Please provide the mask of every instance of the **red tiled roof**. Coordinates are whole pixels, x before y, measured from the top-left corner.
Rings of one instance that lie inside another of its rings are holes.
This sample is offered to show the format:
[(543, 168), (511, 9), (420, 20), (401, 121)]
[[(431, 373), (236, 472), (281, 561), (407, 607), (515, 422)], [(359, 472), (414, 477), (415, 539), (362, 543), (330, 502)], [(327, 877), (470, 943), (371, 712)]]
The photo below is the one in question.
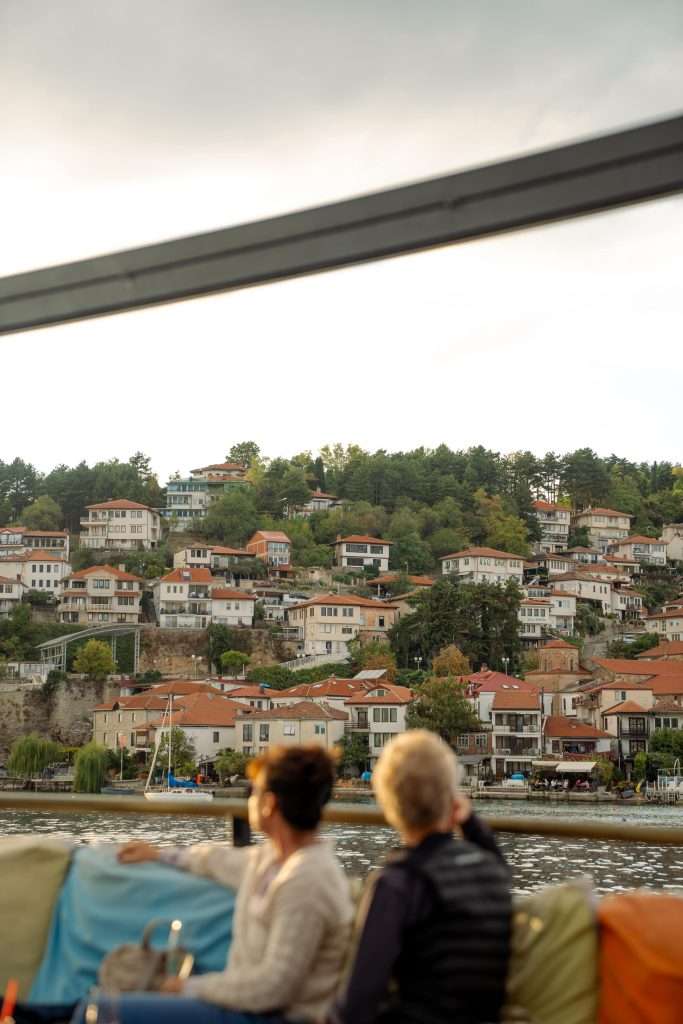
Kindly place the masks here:
[[(569, 649), (578, 650), (575, 646), (565, 641), (558, 638), (550, 641), (541, 648), (542, 650), (549, 649)], [(568, 595), (572, 597), (576, 595)]]
[(598, 507), (594, 508), (589, 507), (579, 512), (575, 513), (577, 517), (590, 514), (595, 514), (612, 516), (627, 517), (633, 519), (633, 515), (611, 509)]
[(675, 618), (679, 618), (683, 616), (683, 607), (677, 611), (672, 611), (655, 613), (645, 616), (645, 620), (653, 620)]
[(494, 696), (492, 707), (493, 711), (506, 710), (540, 710), (540, 693), (537, 689), (534, 693), (514, 691), (500, 690)]
[(223, 463), (213, 464), (196, 469), (190, 470), (193, 473), (208, 471), (223, 471), (240, 470), (246, 473), (247, 467), (241, 464), (232, 462), (225, 462)]
[[(410, 688), (392, 684), (380, 682), (373, 687), (373, 689), (363, 694), (353, 696), (347, 699), (346, 703), (350, 705), (399, 704), (404, 704), (411, 703), (415, 696)], [(373, 692), (380, 689), (389, 691), (381, 695)]]
[(617, 659), (594, 659), (595, 664), (611, 672), (622, 674), (645, 676), (658, 676), (672, 674), (683, 674), (683, 669), (679, 662), (661, 660), (644, 663), (633, 659), (621, 658)]
[(603, 716), (615, 714), (628, 713), (646, 714), (648, 710), (631, 699), (617, 704), (602, 712)]
[(105, 509), (134, 510), (141, 510), (154, 511), (150, 507), (140, 503), (126, 499), (117, 499), (89, 505), (85, 508), (94, 510)]
[[(423, 587), (432, 586), (435, 580), (430, 577), (421, 575), (408, 575), (404, 577), (412, 586), (419, 587)], [(397, 573), (391, 573), (375, 577), (369, 582), (371, 586), (390, 584), (398, 581), (402, 577)]]
[(160, 582), (167, 583), (195, 583), (210, 584), (215, 581), (210, 569), (202, 568), (179, 567), (174, 569), (169, 573), (161, 577)]
[[(304, 700), (291, 705), (282, 705), (266, 710), (250, 711), (243, 707), (240, 712), (250, 719), (260, 720), (332, 720), (346, 721), (349, 717), (346, 712), (333, 708), (324, 703), (320, 704)], [(242, 714), (238, 714), (239, 719)]]
[(291, 544), (291, 540), (283, 531), (271, 530), (257, 530), (252, 536), (247, 543), (247, 550), (249, 545), (260, 539), (268, 541)]
[(329, 594), (331, 595), (319, 596), (309, 600), (292, 606), (294, 608), (298, 608), (321, 605), (354, 606), (381, 609), (395, 609), (396, 606), (390, 602), (374, 600), (354, 595), (341, 595)]
[(110, 565), (97, 565), (81, 570), (72, 573), (67, 579), (81, 579), (102, 574), (112, 576), (116, 579), (123, 581), (144, 582), (143, 579), (135, 575), (118, 569)]
[(523, 556), (517, 554), (486, 547), (473, 547), (443, 556), (439, 560), (465, 557), (491, 557), (501, 559), (514, 559), (519, 561), (523, 561)]
[(555, 503), (551, 503), (541, 500), (536, 500), (532, 502), (532, 508), (542, 511), (562, 511), (570, 513), (570, 509), (568, 507)]
[(150, 688), (149, 692), (155, 695), (162, 695), (166, 696), (170, 694), (182, 696), (195, 694), (204, 692), (222, 696), (222, 692), (211, 684), (206, 682), (191, 680), (177, 680), (156, 684)]
[(616, 540), (611, 542), (612, 546), (619, 546), (634, 543), (641, 544), (645, 543), (650, 544), (657, 544), (666, 547), (666, 542), (652, 537), (647, 537), (643, 535), (633, 535), (622, 539)]
[[(173, 725), (178, 727), (189, 726), (199, 727), (210, 726), (219, 726), (230, 727), (235, 725), (236, 714), (245, 711), (244, 706), (222, 694), (200, 693), (182, 697), (177, 703), (179, 709), (173, 713)], [(158, 727), (161, 721), (152, 723)]]
[(252, 553), (243, 548), (237, 548), (221, 546), (214, 546), (209, 548), (209, 552), (214, 555), (235, 556), (251, 556)]
[(660, 700), (662, 701), (656, 701), (654, 705), (650, 710), (650, 714), (671, 713), (678, 713), (679, 715), (683, 715), (683, 705), (682, 705), (673, 701)]
[(585, 723), (563, 716), (550, 716), (545, 720), (544, 731), (547, 736), (567, 738), (613, 738), (610, 734), (589, 724)]
[(459, 677), (459, 681), (471, 685), (476, 688), (476, 694), (490, 692), (508, 691), (515, 692), (538, 693), (538, 688), (522, 679), (492, 670), (480, 671), (469, 675)]
[(317, 491), (312, 492), (310, 500), (317, 498), (321, 498), (333, 500), (338, 500), (337, 496), (319, 490), (315, 490)]
[(636, 661), (645, 661), (651, 658), (664, 658), (676, 655), (683, 655), (683, 641), (666, 641), (646, 650), (636, 656)]
[(391, 545), (395, 542), (367, 535), (349, 535), (338, 539), (334, 542), (335, 544), (346, 543), (367, 543), (379, 545)]
[(211, 592), (212, 599), (221, 600), (235, 600), (256, 601), (256, 597), (254, 595), (242, 590), (227, 588), (214, 588)]
[(360, 682), (347, 679), (338, 679), (333, 676), (327, 679), (312, 683), (299, 684), (282, 690), (272, 696), (279, 698), (299, 697), (303, 698), (324, 697), (352, 697), (359, 693), (363, 693), (365, 689)]
[(246, 684), (238, 688), (229, 691), (229, 696), (236, 698), (267, 698), (275, 695), (281, 692), (260, 684)]
[(19, 530), (24, 536), (43, 537), (62, 537), (66, 538), (70, 535), (67, 530), (60, 530), (56, 531), (46, 530), (23, 530), (23, 528), (19, 528)]
[(56, 562), (63, 563), (64, 559), (59, 556), (47, 551), (40, 549), (33, 549), (24, 553), (18, 553), (2, 557), (0, 561), (7, 562)]
[(119, 697), (115, 698), (109, 702), (96, 705), (94, 711), (114, 711), (117, 707), (123, 710), (164, 710), (168, 704), (167, 699), (148, 691), (145, 693), (132, 696)]
[(21, 581), (4, 576), (0, 576), (0, 581), (4, 584), (15, 584), (21, 586), (25, 586)]

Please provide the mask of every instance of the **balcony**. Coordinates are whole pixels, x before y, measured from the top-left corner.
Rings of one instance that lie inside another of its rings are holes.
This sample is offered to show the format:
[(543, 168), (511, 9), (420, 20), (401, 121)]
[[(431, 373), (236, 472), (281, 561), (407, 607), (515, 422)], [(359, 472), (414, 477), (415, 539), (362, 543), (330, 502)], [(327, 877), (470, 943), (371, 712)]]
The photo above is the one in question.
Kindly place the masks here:
[(540, 731), (540, 725), (532, 726), (498, 725), (494, 723), (493, 730), (493, 734), (518, 735), (539, 735)]

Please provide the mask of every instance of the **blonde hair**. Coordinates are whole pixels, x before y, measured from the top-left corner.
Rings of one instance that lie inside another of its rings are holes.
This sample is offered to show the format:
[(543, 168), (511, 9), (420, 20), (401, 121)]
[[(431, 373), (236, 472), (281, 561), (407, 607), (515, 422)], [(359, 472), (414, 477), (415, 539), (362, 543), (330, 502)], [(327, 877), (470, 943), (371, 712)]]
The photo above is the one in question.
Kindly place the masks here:
[(440, 822), (449, 811), (457, 794), (460, 768), (456, 756), (448, 745), (434, 733), (420, 729), (408, 731), (398, 736), (384, 747), (373, 774), (372, 782), (374, 791), (389, 823), (398, 830), (427, 828)]

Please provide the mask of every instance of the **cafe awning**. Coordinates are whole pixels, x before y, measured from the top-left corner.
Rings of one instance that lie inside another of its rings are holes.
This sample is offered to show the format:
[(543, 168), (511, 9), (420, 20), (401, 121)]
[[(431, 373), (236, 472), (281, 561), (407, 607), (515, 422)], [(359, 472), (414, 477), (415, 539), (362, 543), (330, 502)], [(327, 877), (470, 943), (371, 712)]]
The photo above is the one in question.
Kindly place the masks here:
[(572, 773), (589, 773), (596, 767), (596, 762), (580, 761), (576, 761), (574, 762), (562, 762), (557, 765), (557, 771), (561, 773), (565, 772)]
[(540, 760), (536, 760), (531, 763), (534, 768), (540, 768), (554, 770), (558, 769), (558, 762), (554, 761)]

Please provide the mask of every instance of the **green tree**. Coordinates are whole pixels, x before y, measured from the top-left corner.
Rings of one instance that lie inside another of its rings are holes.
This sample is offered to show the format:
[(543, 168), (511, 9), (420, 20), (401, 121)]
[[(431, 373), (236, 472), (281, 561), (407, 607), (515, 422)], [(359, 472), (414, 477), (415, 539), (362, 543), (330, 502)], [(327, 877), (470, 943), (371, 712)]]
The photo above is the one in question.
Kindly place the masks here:
[(43, 494), (23, 509), (20, 516), (22, 524), (28, 529), (53, 531), (61, 529), (63, 521), (62, 511), (59, 506), (49, 495)]
[(115, 665), (110, 646), (105, 642), (90, 638), (80, 649), (73, 662), (73, 668), (74, 672), (85, 674), (91, 679), (102, 679), (115, 671)]
[(615, 640), (608, 646), (607, 651), (608, 657), (612, 658), (629, 659), (634, 659), (640, 654), (658, 645), (659, 643), (659, 636), (655, 633), (645, 633), (629, 644), (622, 640)]
[(407, 718), (408, 728), (424, 728), (436, 733), (449, 744), (454, 745), (458, 735), (480, 730), (480, 723), (470, 703), (464, 696), (464, 688), (453, 680), (441, 678), (432, 678), (422, 685), (418, 698), (408, 707)]
[(466, 675), (471, 674), (471, 667), (468, 659), (454, 644), (450, 644), (441, 650), (432, 660), (432, 671), (438, 677), (448, 677)]
[(670, 754), (674, 757), (683, 757), (683, 729), (661, 728), (663, 729), (656, 729), (651, 736), (649, 746), (650, 752), (658, 754)]
[(367, 734), (353, 732), (344, 735), (339, 743), (339, 747), (341, 755), (340, 762), (342, 768), (356, 774), (362, 773), (368, 766), (370, 754)]
[[(180, 727), (172, 726), (171, 733), (171, 763), (174, 774), (178, 776), (194, 775), (196, 771), (196, 751), (193, 743)], [(166, 729), (162, 735), (158, 747), (156, 765), (157, 771), (161, 770), (165, 775), (168, 765), (169, 747), (168, 730)]]
[(249, 759), (246, 754), (232, 750), (227, 749), (220, 752), (217, 756), (215, 763), (215, 769), (222, 784), (228, 778), (236, 775), (242, 777), (246, 776), (246, 769)]
[(251, 654), (251, 636), (248, 630), (234, 628), (220, 624), (213, 624), (208, 627), (207, 634), (207, 653), (210, 667), (219, 668), (221, 664), (221, 655), (227, 651), (239, 651), (246, 655)]
[(106, 747), (91, 741), (78, 750), (75, 757), (74, 768), (74, 792), (85, 793), (99, 793), (106, 779), (109, 760), (109, 752)]
[(303, 468), (293, 466), (286, 471), (282, 479), (280, 490), (280, 499), (290, 507), (300, 506), (306, 503), (310, 499), (311, 493), (306, 474)]
[(231, 675), (235, 676), (241, 673), (248, 664), (250, 659), (249, 655), (240, 651), (232, 650), (226, 650), (220, 656), (220, 663), (222, 671)]
[(236, 485), (220, 498), (211, 504), (206, 515), (198, 525), (197, 529), (203, 536), (233, 546), (241, 547), (259, 527), (260, 521), (252, 489), (247, 485), (240, 486)]
[(34, 732), (17, 738), (12, 745), (7, 767), (9, 775), (24, 778), (30, 778), (41, 773), (48, 766), (60, 760), (63, 755), (63, 746), (49, 739), (43, 738)]
[(249, 468), (255, 460), (258, 460), (260, 456), (260, 447), (253, 441), (247, 441), (238, 443), (232, 445), (226, 457), (226, 461), (229, 461), (240, 464)]

